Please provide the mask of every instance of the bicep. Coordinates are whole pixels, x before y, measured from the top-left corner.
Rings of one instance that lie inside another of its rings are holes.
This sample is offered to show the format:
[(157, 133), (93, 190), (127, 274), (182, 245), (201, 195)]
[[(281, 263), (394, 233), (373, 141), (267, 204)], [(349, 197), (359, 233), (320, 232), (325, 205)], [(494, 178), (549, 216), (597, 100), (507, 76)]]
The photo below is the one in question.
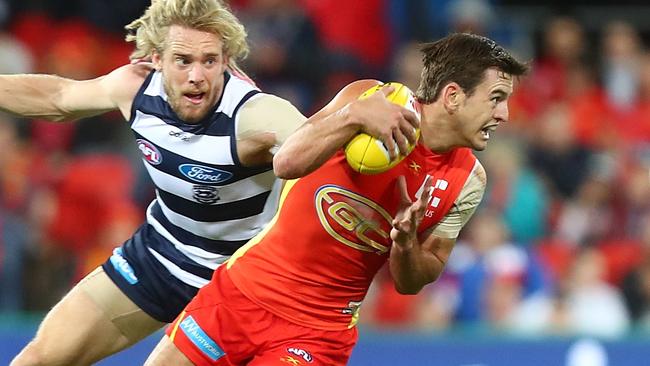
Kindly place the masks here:
[(363, 79), (351, 83), (347, 85), (326, 105), (311, 117), (310, 120), (315, 119), (321, 119), (338, 111), (349, 103), (357, 99), (364, 92), (380, 83), (379, 81), (372, 79)]
[(102, 86), (102, 79), (106, 76), (95, 79), (82, 81), (66, 81), (57, 98), (57, 104), (63, 114), (80, 118), (98, 114), (118, 108), (117, 106), (106, 92)]
[(78, 118), (99, 114), (119, 108), (127, 120), (130, 112), (130, 108), (134, 98), (150, 69), (149, 67), (141, 65), (125, 65), (108, 74), (94, 79), (82, 81), (76, 81), (66, 84), (60, 97), (61, 108), (68, 113)]

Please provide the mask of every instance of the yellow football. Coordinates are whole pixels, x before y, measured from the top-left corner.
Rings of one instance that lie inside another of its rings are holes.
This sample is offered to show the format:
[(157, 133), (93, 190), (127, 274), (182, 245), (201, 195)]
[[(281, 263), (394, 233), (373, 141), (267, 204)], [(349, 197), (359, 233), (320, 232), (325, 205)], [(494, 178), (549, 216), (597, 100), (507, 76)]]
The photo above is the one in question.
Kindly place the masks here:
[[(376, 174), (384, 172), (388, 170), (396, 165), (406, 157), (400, 154), (393, 160), (391, 160), (388, 150), (383, 142), (365, 133), (360, 133), (348, 142), (345, 149), (346, 160), (355, 171), (365, 174)], [(397, 104), (415, 112), (418, 118), (420, 118), (419, 110), (416, 106), (416, 100), (412, 91), (404, 85), (396, 82), (389, 83), (396, 89), (386, 97), (391, 102)], [(377, 85), (364, 92), (358, 99), (366, 98), (381, 89), (385, 85)], [(409, 146), (408, 154), (415, 148), (415, 144)], [(416, 135), (418, 139), (420, 135), (420, 130), (416, 128)]]

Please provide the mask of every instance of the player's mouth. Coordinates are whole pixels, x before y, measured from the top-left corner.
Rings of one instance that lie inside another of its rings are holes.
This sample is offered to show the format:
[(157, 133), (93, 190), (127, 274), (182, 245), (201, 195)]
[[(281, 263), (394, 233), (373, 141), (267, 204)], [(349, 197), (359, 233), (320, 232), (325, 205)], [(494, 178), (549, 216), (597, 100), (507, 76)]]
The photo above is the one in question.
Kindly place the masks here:
[(498, 124), (492, 124), (484, 127), (481, 131), (482, 136), (485, 140), (489, 140), (490, 136), (490, 132), (495, 131), (498, 126)]
[(196, 105), (201, 103), (205, 98), (206, 93), (183, 93), (184, 97), (191, 103)]

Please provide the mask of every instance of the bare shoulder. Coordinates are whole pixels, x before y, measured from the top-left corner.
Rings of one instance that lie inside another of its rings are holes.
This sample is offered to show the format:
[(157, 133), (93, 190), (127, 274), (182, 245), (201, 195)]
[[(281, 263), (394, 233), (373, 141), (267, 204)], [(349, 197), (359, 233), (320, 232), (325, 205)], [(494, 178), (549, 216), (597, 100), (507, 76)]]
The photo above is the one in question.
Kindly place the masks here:
[(363, 79), (352, 82), (341, 89), (341, 91), (336, 95), (335, 100), (340, 98), (345, 100), (356, 99), (364, 92), (372, 87), (377, 85), (382, 84), (380, 81), (372, 79)]
[(135, 80), (140, 80), (140, 84), (153, 69), (153, 64), (146, 62), (143, 62), (135, 64), (127, 64), (120, 67), (114, 70), (110, 74), (114, 75), (118, 78), (125, 78)]
[(135, 96), (148, 74), (153, 70), (152, 64), (148, 63), (139, 63), (137, 64), (129, 64), (119, 67), (103, 77), (101, 82), (102, 86), (115, 102), (119, 104), (126, 103), (130, 103)]
[(374, 86), (381, 84), (380, 81), (372, 79), (362, 79), (350, 83), (343, 87), (329, 103), (318, 112), (318, 114), (323, 114), (328, 115), (340, 109), (347, 104), (357, 99), (364, 92)]

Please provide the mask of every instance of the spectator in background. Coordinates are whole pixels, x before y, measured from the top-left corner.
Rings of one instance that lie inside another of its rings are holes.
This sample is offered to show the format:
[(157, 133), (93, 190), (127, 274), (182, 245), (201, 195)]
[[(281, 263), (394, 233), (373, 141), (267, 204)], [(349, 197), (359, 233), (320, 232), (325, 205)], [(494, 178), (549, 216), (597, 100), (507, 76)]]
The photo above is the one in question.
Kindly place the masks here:
[(307, 111), (312, 110), (314, 101), (320, 94), (323, 81), (327, 73), (327, 57), (315, 25), (298, 4), (298, 0), (250, 0), (242, 11), (241, 20), (247, 30), (251, 48), (251, 54), (244, 65), (261, 87), (268, 92), (283, 95), (295, 104), (300, 110)]
[(633, 237), (640, 238), (646, 224), (645, 218), (650, 212), (650, 179), (649, 175), (650, 167), (650, 161), (645, 163), (637, 159), (631, 158), (623, 170), (619, 182), (619, 186), (623, 189), (617, 190), (622, 200), (619, 204), (623, 209), (618, 209), (617, 213), (622, 217), (623, 221), (620, 226), (618, 234), (623, 237)]
[(29, 72), (33, 71), (33, 62), (32, 55), (27, 47), (21, 42), (9, 33), (4, 32), (0, 32), (0, 72), (6, 74), (17, 74)]
[(637, 31), (629, 24), (623, 21), (612, 21), (605, 26), (601, 41), (602, 52), (601, 57), (602, 79), (606, 96), (609, 103), (615, 110), (623, 112), (629, 110), (637, 100), (639, 81), (638, 77), (643, 45)]
[(477, 324), (483, 321), (495, 327), (504, 327), (507, 323), (509, 313), (515, 310), (521, 300), (530, 295), (545, 289), (546, 285), (541, 269), (535, 259), (524, 248), (510, 241), (508, 229), (498, 213), (493, 211), (480, 211), (469, 224), (467, 236), (457, 244), (449, 260), (448, 273), (457, 279), (459, 287), (458, 307), (455, 311), (455, 319), (461, 323)]
[(627, 309), (634, 324), (638, 327), (644, 330), (650, 329), (650, 213), (646, 213), (643, 218), (641, 227), (642, 231), (639, 236), (639, 240), (642, 251), (641, 263), (625, 275), (622, 285), (622, 289)]
[(16, 312), (23, 309), (25, 299), (24, 294), (25, 284), (23, 280), (24, 276), (24, 270), (29, 241), (28, 230), (24, 221), (12, 214), (1, 208), (0, 209), (0, 313), (5, 312)]
[(556, 286), (554, 294), (538, 293), (526, 299), (513, 310), (508, 318), (508, 329), (514, 332), (531, 335), (546, 335), (550, 334), (563, 335), (583, 335), (599, 337), (614, 338), (622, 336), (629, 328), (629, 319), (621, 292), (615, 287), (605, 281), (607, 268), (603, 253), (594, 247), (582, 247), (571, 264), (568, 276), (560, 279)]
[(338, 57), (344, 56), (350, 62), (357, 62), (366, 73), (371, 74), (384, 70), (388, 61), (390, 49), (390, 32), (387, 20), (389, 13), (384, 0), (370, 0), (349, 2), (345, 3), (345, 11), (341, 10), (342, 3), (338, 0), (302, 0), (302, 5), (313, 20), (326, 48), (333, 56)]
[(619, 289), (605, 282), (606, 270), (606, 263), (602, 253), (593, 247), (587, 247), (581, 250), (572, 266), (572, 271), (563, 288), (562, 303), (561, 309), (565, 321), (564, 330), (570, 334), (582, 334), (603, 337), (620, 337), (627, 331), (630, 324), (629, 318), (622, 294)]
[(564, 199), (573, 196), (588, 174), (591, 163), (592, 156), (590, 151), (576, 143), (570, 117), (570, 111), (566, 103), (554, 103), (547, 106), (539, 117), (534, 134), (535, 138), (531, 143), (529, 153), (530, 162), (532, 167), (547, 180), (551, 196), (557, 199)]
[(325, 53), (329, 71), (324, 80), (321, 91), (321, 95), (316, 102), (318, 106), (328, 102), (344, 85), (361, 78), (376, 77), (384, 80), (390, 59), (391, 45), (391, 35), (389, 18), (392, 17), (384, 0), (371, 0), (344, 2), (337, 0), (299, 0), (302, 6), (315, 25)]
[(615, 124), (618, 128), (619, 142), (617, 148), (621, 150), (633, 153), (635, 148), (650, 149), (650, 52), (644, 51), (638, 58), (638, 64), (636, 77), (637, 89), (629, 109), (625, 111), (619, 111), (615, 117)]
[(25, 176), (16, 171), (16, 165), (21, 153), (21, 148), (18, 138), (14, 120), (6, 115), (0, 114), (0, 146), (2, 146), (2, 154), (0, 154), (0, 312), (17, 311), (23, 309), (25, 299), (23, 290), (25, 285), (23, 278), (30, 241), (29, 233), (25, 222), (18, 214), (25, 214), (26, 198), (27, 193), (22, 191), (27, 185), (23, 186), (21, 180)]
[(547, 227), (547, 220), (550, 197), (547, 188), (537, 172), (531, 170), (527, 163), (525, 152), (519, 143), (511, 139), (497, 138), (492, 148), (484, 152), (486, 168), (491, 173), (484, 205), (502, 216), (513, 241), (519, 245), (531, 245), (545, 234)]
[(574, 88), (572, 84), (573, 74), (582, 71), (587, 43), (582, 26), (574, 19), (567, 17), (557, 17), (550, 20), (545, 26), (543, 31), (540, 55), (534, 62), (530, 76), (521, 84), (521, 88), (513, 101), (521, 107), (526, 119), (530, 119), (543, 112), (550, 103), (566, 101)]
[(482, 0), (432, 0), (428, 1), (410, 0), (388, 0), (388, 6), (392, 15), (390, 20), (393, 24), (393, 34), (397, 41), (404, 42), (411, 40), (418, 40), (441, 37), (450, 32), (470, 32), (478, 34), (494, 36), (493, 31), (500, 26), (508, 27), (504, 24), (497, 24), (494, 4), (500, 1)]
[(47, 236), (52, 243), (69, 257), (73, 253), (71, 267), (75, 268), (73, 282), (78, 282), (85, 274), (89, 273), (110, 256), (116, 243), (124, 242), (138, 228), (144, 217), (130, 198), (134, 176), (128, 161), (116, 155), (104, 154), (91, 154), (72, 158), (65, 168), (60, 179), (55, 188), (55, 211), (52, 218), (47, 224), (46, 230)]
[(612, 234), (615, 216), (612, 205), (614, 195), (613, 188), (617, 166), (614, 157), (604, 154), (598, 154), (587, 169), (587, 176), (578, 186), (574, 194), (559, 202), (556, 208), (554, 230), (548, 234), (560, 240), (568, 245), (579, 246), (594, 244)]
[(400, 49), (393, 60), (391, 70), (390, 72), (392, 80), (398, 80), (412, 90), (416, 90), (421, 77), (422, 61), (420, 54), (418, 42), (409, 42), (409, 43), (402, 45)]

